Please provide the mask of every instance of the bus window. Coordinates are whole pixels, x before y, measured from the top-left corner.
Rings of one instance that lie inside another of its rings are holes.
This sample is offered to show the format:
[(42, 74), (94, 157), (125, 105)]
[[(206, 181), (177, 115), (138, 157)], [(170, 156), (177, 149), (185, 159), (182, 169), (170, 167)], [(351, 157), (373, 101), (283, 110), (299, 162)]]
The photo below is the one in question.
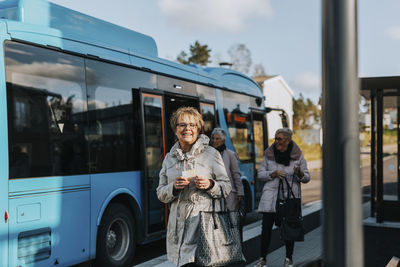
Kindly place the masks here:
[[(181, 80), (168, 77), (162, 75), (158, 75), (157, 79), (157, 88), (173, 93), (180, 94), (184, 94), (194, 96), (196, 96), (196, 85), (193, 83)], [(150, 88), (156, 88), (156, 87), (147, 87)]]
[(216, 95), (215, 88), (210, 87), (202, 85), (196, 84), (197, 94), (200, 99), (206, 99), (206, 100), (215, 102), (216, 100)]
[(87, 143), (84, 136), (86, 101), (84, 67), (84, 63), (81, 58), (42, 48), (13, 42), (5, 42), (5, 63), (7, 91), (9, 154), (9, 177), (14, 178), (67, 175), (87, 173)]
[(215, 115), (215, 111), (214, 104), (205, 103), (201, 102), (200, 105), (200, 109), (204, 123), (204, 134), (211, 138), (211, 134), (212, 130), (216, 127)]
[(224, 112), (226, 121), (228, 128), (229, 133), (235, 149), (241, 161), (251, 161), (253, 158), (253, 150), (252, 139), (253, 129), (251, 123), (251, 114), (249, 111), (250, 102), (250, 98), (247, 96), (235, 93), (224, 91), (223, 94), (223, 98)]
[(88, 135), (90, 154), (90, 169), (92, 173), (111, 172), (115, 172), (133, 170), (138, 170), (140, 167), (139, 139), (138, 135), (140, 131), (139, 124), (139, 106), (134, 106), (132, 98), (132, 87), (137, 80), (142, 81), (146, 86), (146, 81), (150, 81), (150, 74), (106, 63), (91, 60), (87, 60), (86, 63), (88, 82), (87, 88), (88, 92), (88, 114), (89, 124)]

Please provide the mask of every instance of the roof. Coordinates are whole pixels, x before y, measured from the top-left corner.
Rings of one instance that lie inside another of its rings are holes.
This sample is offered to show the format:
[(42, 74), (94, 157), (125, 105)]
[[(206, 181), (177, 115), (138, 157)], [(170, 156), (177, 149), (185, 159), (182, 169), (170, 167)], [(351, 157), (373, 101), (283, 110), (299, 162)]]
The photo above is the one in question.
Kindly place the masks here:
[(41, 26), (59, 30), (63, 38), (82, 41), (126, 53), (141, 54), (157, 57), (157, 47), (154, 39), (149, 36), (125, 28), (78, 12), (44, 0), (4, 0), (0, 2), (0, 16), (6, 19), (23, 22), (23, 23)]
[(268, 84), (275, 83), (273, 82), (277, 82), (281, 83), (283, 88), (292, 96), (294, 96), (294, 93), (290, 87), (281, 75), (276, 75), (272, 76), (261, 76), (258, 78), (256, 77), (258, 81), (261, 81), (258, 83), (261, 83), (263, 87), (264, 95), (266, 92), (267, 89), (268, 91)]
[(259, 83), (262, 83), (267, 80), (275, 77), (279, 75), (275, 75), (269, 76), (270, 75), (265, 75), (263, 76), (259, 76), (253, 77), (253, 81), (254, 79), (257, 83), (261, 84)]
[(262, 91), (258, 84), (254, 80), (247, 76), (239, 72), (235, 71), (231, 69), (223, 68), (205, 68), (204, 70), (209, 73), (216, 77), (221, 82), (220, 87), (234, 88), (237, 91), (262, 97)]

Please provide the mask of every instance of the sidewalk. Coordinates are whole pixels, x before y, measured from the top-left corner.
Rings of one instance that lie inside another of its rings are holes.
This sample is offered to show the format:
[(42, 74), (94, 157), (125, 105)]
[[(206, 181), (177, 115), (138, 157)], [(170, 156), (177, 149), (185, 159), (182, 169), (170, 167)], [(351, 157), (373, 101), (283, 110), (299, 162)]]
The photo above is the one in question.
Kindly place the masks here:
[[(312, 231), (305, 235), (305, 242), (296, 242), (295, 245), (293, 259), (295, 267), (300, 264), (312, 261), (317, 259), (321, 257), (322, 253), (322, 227), (318, 227), (318, 228)], [(285, 256), (285, 247), (283, 246), (268, 254), (267, 259), (268, 263), (267, 267), (282, 267), (284, 262)], [(255, 261), (245, 266), (248, 267), (252, 267), (255, 265)]]
[[(316, 201), (316, 202), (307, 204), (303, 206), (303, 214), (305, 222), (305, 232), (307, 233), (305, 238), (306, 242), (302, 242), (297, 249), (297, 242), (295, 248), (295, 254), (298, 253), (299, 259), (310, 259), (310, 255), (309, 251), (300, 253), (300, 246), (305, 246), (304, 251), (310, 250), (315, 251), (314, 247), (311, 244), (311, 233), (320, 225), (319, 218), (322, 205), (321, 201)], [(258, 258), (260, 239), (261, 231), (261, 219), (255, 222), (245, 226), (243, 230), (243, 238), (244, 244), (243, 251), (249, 264)], [(141, 267), (175, 267), (175, 265), (170, 262), (169, 263), (166, 255), (162, 255), (162, 256), (134, 266)], [(270, 246), (272, 251), (268, 257), (274, 253), (277, 253), (275, 258), (281, 257), (278, 255), (285, 255), (278, 253), (283, 245), (279, 238), (279, 229), (274, 225), (273, 232), (273, 239)], [(285, 260), (280, 258), (279, 266), (282, 266), (283, 260)], [(317, 240), (312, 242), (316, 244), (321, 244), (321, 242)], [(254, 263), (247, 265), (250, 266), (254, 265)], [(300, 257), (303, 253), (304, 257)]]
[(309, 161), (307, 162), (307, 166), (310, 171), (313, 170), (320, 170), (322, 167), (322, 160), (312, 160), (314, 161)]
[[(319, 258), (321, 258), (322, 254), (322, 247), (323, 237), (322, 228), (321, 226), (309, 232), (305, 236), (305, 242), (297, 242), (295, 243), (293, 259), (294, 263), (294, 266), (301, 266), (306, 263), (309, 263)], [(268, 267), (279, 267), (283, 266), (284, 261), (285, 257), (285, 247), (283, 246), (269, 253), (267, 256)], [(363, 203), (363, 218), (365, 219), (369, 216), (370, 206), (370, 202)], [(255, 265), (256, 261), (246, 264), (246, 267), (252, 267)]]

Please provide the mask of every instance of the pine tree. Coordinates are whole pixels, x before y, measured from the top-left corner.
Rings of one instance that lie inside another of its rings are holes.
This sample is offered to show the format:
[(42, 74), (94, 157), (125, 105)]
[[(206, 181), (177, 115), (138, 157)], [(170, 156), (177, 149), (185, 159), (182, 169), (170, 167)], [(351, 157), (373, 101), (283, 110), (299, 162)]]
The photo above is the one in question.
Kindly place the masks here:
[(184, 51), (183, 51), (178, 55), (177, 60), (179, 62), (183, 64), (196, 64), (204, 66), (205, 66), (212, 61), (208, 60), (210, 59), (210, 55), (211, 49), (208, 48), (208, 45), (201, 45), (198, 40), (192, 45), (190, 45), (190, 57), (188, 57), (188, 54)]

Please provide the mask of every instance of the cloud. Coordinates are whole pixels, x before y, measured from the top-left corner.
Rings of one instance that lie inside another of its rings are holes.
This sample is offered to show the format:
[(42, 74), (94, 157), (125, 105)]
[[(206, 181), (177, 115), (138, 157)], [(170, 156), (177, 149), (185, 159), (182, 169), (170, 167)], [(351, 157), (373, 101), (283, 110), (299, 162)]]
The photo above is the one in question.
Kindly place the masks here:
[(390, 27), (385, 30), (385, 34), (386, 34), (392, 39), (396, 40), (400, 40), (400, 26), (396, 26), (398, 27)]
[(314, 73), (310, 72), (303, 72), (298, 74), (294, 77), (293, 84), (295, 87), (299, 87), (305, 90), (316, 90), (316, 89), (320, 90), (322, 86), (321, 81), (321, 77), (318, 75)]
[(216, 32), (220, 31), (237, 32), (244, 30), (246, 27), (246, 22), (249, 17), (268, 17), (273, 15), (273, 10), (270, 4), (270, 0), (158, 0), (158, 5), (162, 14), (164, 14), (169, 22), (181, 28), (186, 31), (211, 31)]
[(297, 74), (291, 82), (291, 83), (293, 87), (292, 89), (298, 94), (303, 94), (304, 96), (311, 97), (317, 99), (319, 98), (322, 88), (322, 81), (321, 76), (317, 75), (316, 73), (310, 72), (304, 72)]

